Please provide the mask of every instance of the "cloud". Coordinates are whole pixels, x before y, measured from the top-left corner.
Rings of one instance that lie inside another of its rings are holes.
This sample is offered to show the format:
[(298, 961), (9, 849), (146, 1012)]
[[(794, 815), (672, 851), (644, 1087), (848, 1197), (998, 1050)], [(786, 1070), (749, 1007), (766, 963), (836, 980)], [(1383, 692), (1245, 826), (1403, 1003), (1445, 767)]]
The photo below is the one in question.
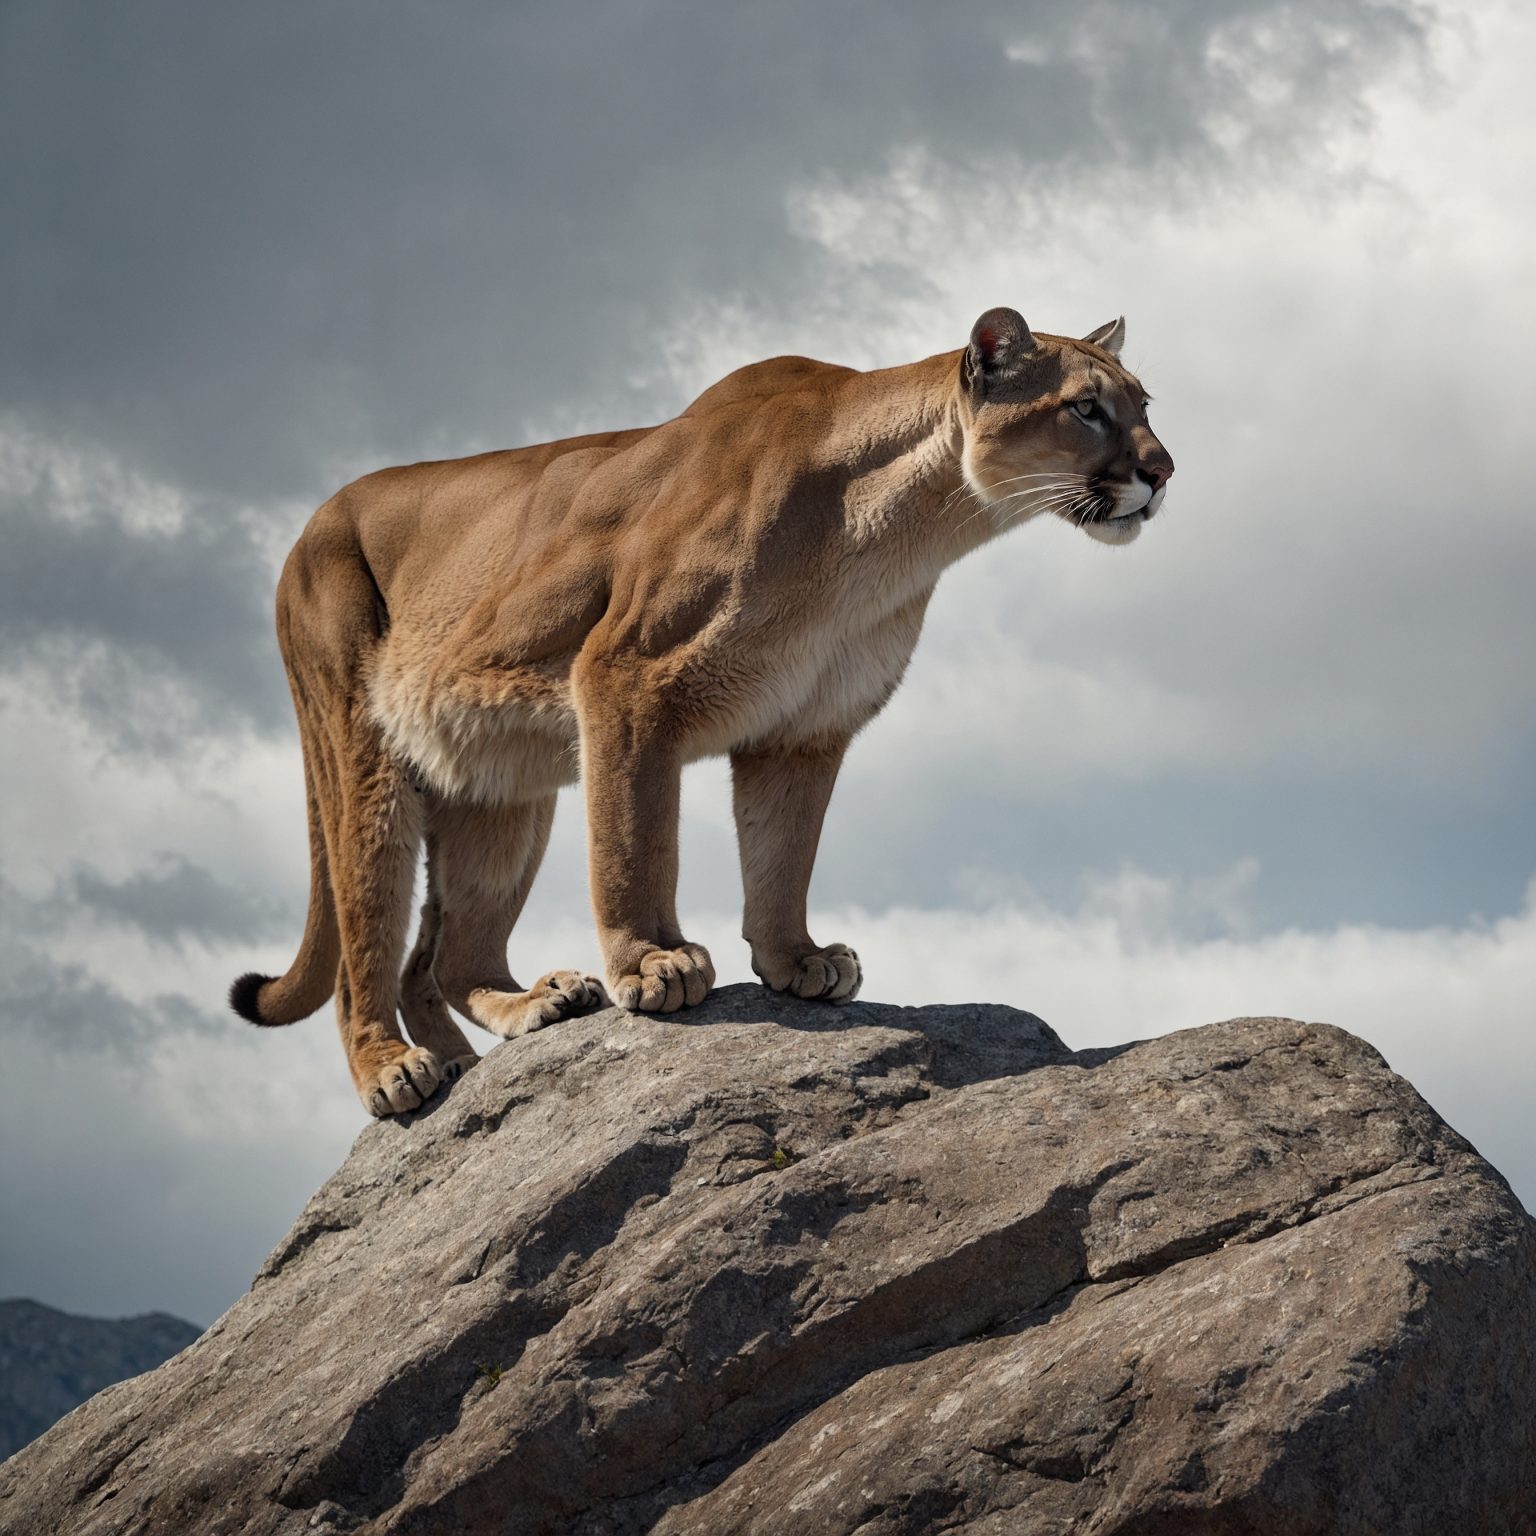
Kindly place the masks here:
[[(466, 5), (447, 20), (350, 4), (233, 14), (165, 2), (82, 22), (42, 5), (7, 7), (0, 133), (13, 148), (0, 172), (0, 198), (12, 213), (0, 254), (0, 350), (8, 359), (1, 402), (53, 437), (83, 436), (188, 490), (251, 497), (326, 494), (330, 475), (389, 457), (503, 442), (589, 422), (630, 422), (682, 403), (644, 385), (656, 354), (694, 297), (747, 296), (792, 317), (820, 271), (820, 249), (786, 215), (786, 203), (806, 183), (852, 183), (912, 150), (955, 168), (984, 166), (998, 188), (1061, 172), (1089, 189), (1106, 168), (1219, 175), (1307, 159), (1329, 127), (1359, 116), (1362, 87), (1426, 47), (1428, 15), (1410, 0), (1329, 0), (1303, 9), (1279, 0), (1191, 0), (1156, 9), (1123, 1), (1064, 7), (787, 4), (746, 13), (696, 4), (638, 7), (610, 2), (596, 7)], [(873, 317), (924, 277), (892, 261), (862, 293)]]
[(272, 728), (291, 712), (271, 631), (273, 563), (262, 534), (246, 518), (130, 472), (112, 455), (68, 447), (11, 423), (0, 422), (0, 516), (7, 526), (7, 558), (0, 566), (0, 655), (8, 671), (67, 701), (118, 743), (136, 750), (166, 754), (184, 750), (189, 737)]
[(8, 1041), (28, 1034), (47, 1043), (49, 1050), (68, 1055), (105, 1051), (127, 1058), (141, 1056), (147, 1046), (219, 1028), (211, 1017), (187, 997), (171, 992), (137, 1002), (75, 962), (59, 962), (33, 946), (13, 942), (8, 972), (0, 988), (0, 1015)]
[[(844, 900), (861, 880), (879, 901), (965, 897), (946, 872), (1016, 868), (1061, 900), (1079, 869), (1128, 859), (1186, 873), (1252, 853), (1265, 864), (1259, 923), (1325, 922), (1352, 915), (1410, 924), (1517, 906), (1529, 870), (1532, 772), (1536, 772), (1536, 615), (1524, 592), (1536, 552), (1519, 426), (1536, 408), (1530, 379), (1502, 369), (1496, 405), (1486, 392), (1491, 360), (1536, 343), (1536, 300), (1514, 274), (1536, 260), (1536, 228), (1505, 171), (1536, 144), (1525, 81), (1536, 38), (1530, 19), (1493, 7), (1436, 52), (1434, 85), (1382, 78), (1369, 87), (1370, 133), (1320, 132), (1314, 146), (1339, 175), (1258, 177), (1240, 190), (1113, 172), (1082, 188), (1037, 177), (991, 186), (921, 156), (843, 183), (807, 183), (801, 210), (829, 266), (802, 300), (808, 321), (733, 299), (717, 325), (704, 305), (671, 362), (685, 391), (728, 361), (708, 341), (727, 333), (750, 355), (793, 347), (814, 331), (817, 351), (882, 363), (953, 342), (955, 320), (1011, 295), (1045, 328), (1081, 331), (1123, 307), (1130, 318), (1129, 355), (1157, 395), (1152, 417), (1180, 464), (1165, 513), (1131, 551), (1101, 551), (1064, 526), (1026, 526), (945, 575), (903, 691), (854, 749), (828, 825), (839, 860), (817, 873)], [(926, 277), (879, 328), (842, 294), (873, 258)]]
[(163, 854), (150, 866), (117, 881), (89, 867), (77, 867), (68, 874), (55, 897), (43, 904), (66, 912), (72, 908), (103, 921), (132, 928), (154, 943), (178, 948), (188, 940), (205, 942), (246, 942), (283, 935), (300, 922), (291, 908), (255, 893), (229, 885), (179, 854)]
[[(130, 983), (126, 991), (110, 973), (103, 974), (99, 946), (78, 941), (94, 916), (127, 925), (161, 943), (172, 942), (196, 927), (200, 920), (182, 908), (184, 897), (201, 890), (227, 905), (229, 893), (201, 872), (178, 862), (120, 883), (108, 882), (92, 871), (77, 868), (69, 880), (39, 900), (22, 892), (0, 872), (0, 925), (8, 936), (8, 962), (0, 982), (0, 1018), (7, 1040), (30, 1035), (60, 1053), (72, 1055), (104, 1049), (124, 1058), (140, 1056), (152, 1045), (219, 1028), (206, 1008), (182, 991), (158, 991), (145, 995)], [(217, 920), (201, 929), (202, 937), (217, 937)]]

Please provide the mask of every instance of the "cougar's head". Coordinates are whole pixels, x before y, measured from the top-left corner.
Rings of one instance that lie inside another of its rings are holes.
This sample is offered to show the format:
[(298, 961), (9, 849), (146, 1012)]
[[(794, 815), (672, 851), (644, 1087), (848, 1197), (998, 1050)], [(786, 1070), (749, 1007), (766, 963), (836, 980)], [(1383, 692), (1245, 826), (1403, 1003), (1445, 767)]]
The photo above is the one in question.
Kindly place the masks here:
[(1106, 544), (1131, 542), (1162, 504), (1174, 462), (1149, 425), (1144, 387), (1118, 362), (1125, 329), (1121, 318), (1078, 340), (1032, 332), (1017, 311), (999, 307), (978, 318), (962, 358), (959, 388), (964, 439), (962, 470), (971, 490), (986, 504), (997, 530), (1044, 512), (1054, 513)]

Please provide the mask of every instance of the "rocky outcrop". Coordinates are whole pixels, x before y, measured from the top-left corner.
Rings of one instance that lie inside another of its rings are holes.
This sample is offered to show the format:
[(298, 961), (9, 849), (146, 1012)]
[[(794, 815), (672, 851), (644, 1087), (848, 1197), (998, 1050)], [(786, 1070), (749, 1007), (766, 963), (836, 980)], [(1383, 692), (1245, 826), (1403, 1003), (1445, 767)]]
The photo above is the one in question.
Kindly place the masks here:
[(1426, 1533), (1532, 1531), (1536, 1482), (1536, 1230), (1503, 1181), (1367, 1045), (1333, 1028), (1278, 1019), (1242, 1019), (1113, 1050), (1071, 1053), (1039, 1019), (1002, 1007), (818, 1007), (735, 986), (678, 1022), (606, 1011), (497, 1048), (445, 1098), (410, 1119), (371, 1125), (236, 1306), (188, 1350), (150, 1375), (106, 1390), (0, 1472), (0, 1532), (102, 1533), (865, 1533)]
[(156, 1367), (198, 1337), (200, 1329), (170, 1314), (154, 1313), (119, 1319), (81, 1317), (29, 1300), (20, 1298), (0, 1301), (0, 1461), (11, 1455), (79, 1404), (108, 1385)]

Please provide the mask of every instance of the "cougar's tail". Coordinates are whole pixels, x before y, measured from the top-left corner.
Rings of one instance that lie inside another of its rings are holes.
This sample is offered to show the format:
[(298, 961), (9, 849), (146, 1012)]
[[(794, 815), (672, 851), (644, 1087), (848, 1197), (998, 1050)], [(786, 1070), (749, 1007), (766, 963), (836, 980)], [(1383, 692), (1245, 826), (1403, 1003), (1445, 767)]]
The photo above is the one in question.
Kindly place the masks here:
[(297, 956), (285, 974), (277, 979), (252, 972), (239, 977), (230, 987), (229, 1002), (234, 1011), (252, 1024), (263, 1026), (289, 1025), (312, 1014), (333, 995), (340, 956), (339, 928), (329, 869), (324, 826), (318, 801), (309, 741), (304, 741), (306, 795), (311, 863), (311, 879), (306, 925)]

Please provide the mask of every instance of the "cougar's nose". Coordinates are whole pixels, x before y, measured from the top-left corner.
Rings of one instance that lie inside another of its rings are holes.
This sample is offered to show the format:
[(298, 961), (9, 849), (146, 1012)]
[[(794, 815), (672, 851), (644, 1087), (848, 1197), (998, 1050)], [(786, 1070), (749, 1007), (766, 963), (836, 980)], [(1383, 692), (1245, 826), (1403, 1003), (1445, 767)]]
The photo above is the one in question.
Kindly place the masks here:
[(1174, 466), (1170, 458), (1164, 457), (1160, 459), (1150, 460), (1146, 463), (1138, 466), (1136, 473), (1143, 479), (1149, 483), (1154, 493), (1162, 487), (1172, 475)]

